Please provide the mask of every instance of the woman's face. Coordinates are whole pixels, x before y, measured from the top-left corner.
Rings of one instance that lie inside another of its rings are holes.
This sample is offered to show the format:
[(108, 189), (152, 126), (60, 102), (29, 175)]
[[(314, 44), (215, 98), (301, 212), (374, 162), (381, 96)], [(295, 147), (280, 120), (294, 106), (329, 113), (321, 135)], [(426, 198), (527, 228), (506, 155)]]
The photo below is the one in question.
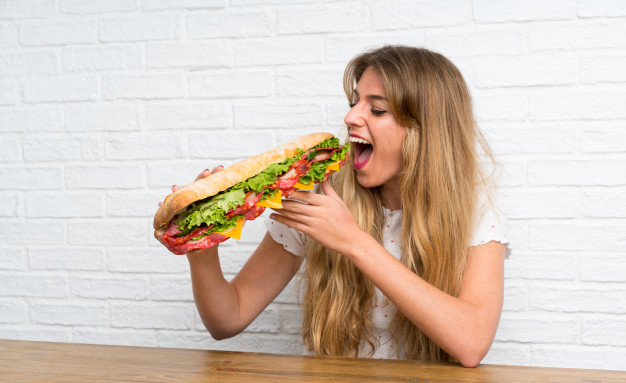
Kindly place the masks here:
[(362, 186), (369, 188), (380, 186), (384, 189), (393, 188), (397, 189), (397, 177), (403, 165), (402, 154), (402, 143), (406, 134), (406, 128), (400, 124), (391, 111), (390, 105), (385, 93), (380, 75), (373, 68), (367, 68), (363, 73), (355, 89), (355, 97), (351, 109), (344, 118), (348, 131), (354, 158), (353, 165), (356, 170), (358, 183)]

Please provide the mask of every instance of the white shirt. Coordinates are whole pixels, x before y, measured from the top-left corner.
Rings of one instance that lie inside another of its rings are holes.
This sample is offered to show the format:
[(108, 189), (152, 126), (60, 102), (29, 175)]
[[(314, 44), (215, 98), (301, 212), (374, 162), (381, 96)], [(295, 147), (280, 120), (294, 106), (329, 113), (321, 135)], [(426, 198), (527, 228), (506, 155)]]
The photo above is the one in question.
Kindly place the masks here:
[[(375, 306), (371, 317), (373, 326), (374, 336), (378, 336), (379, 345), (375, 349), (371, 357), (375, 358), (394, 359), (400, 358), (396, 353), (393, 339), (389, 328), (392, 320), (397, 310), (396, 306), (385, 297), (379, 289), (375, 287)], [(506, 257), (510, 254), (506, 232), (506, 226), (501, 216), (492, 205), (485, 201), (481, 201), (476, 227), (470, 246), (476, 246), (494, 241), (506, 244)], [(401, 236), (402, 210), (392, 211), (383, 207), (384, 217), (384, 223), (382, 241), (383, 247), (397, 259), (401, 259), (401, 244), (399, 240)], [(274, 240), (282, 245), (288, 251), (298, 256), (302, 256), (303, 247), (306, 239), (305, 234), (268, 218), (266, 224), (268, 231)], [(359, 347), (359, 355), (368, 356), (371, 352), (371, 346), (363, 340)]]

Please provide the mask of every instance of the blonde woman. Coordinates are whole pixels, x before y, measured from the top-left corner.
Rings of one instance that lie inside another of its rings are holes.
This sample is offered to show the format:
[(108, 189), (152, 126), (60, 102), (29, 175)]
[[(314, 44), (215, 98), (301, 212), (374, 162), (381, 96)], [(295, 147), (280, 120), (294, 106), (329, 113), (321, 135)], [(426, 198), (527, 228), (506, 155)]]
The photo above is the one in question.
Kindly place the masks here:
[(478, 148), (490, 153), (475, 125), (468, 89), (458, 69), (445, 57), (424, 49), (389, 46), (357, 56), (347, 65), (343, 84), (351, 107), (345, 118), (351, 149), (351, 161), (316, 193), (296, 191), (283, 204), (283, 209), (271, 214), (266, 236), (231, 283), (224, 279), (219, 262), (218, 246), (188, 254), (195, 300), (202, 320), (215, 339), (231, 337), (243, 331), (285, 287), (302, 266), (303, 270), (304, 297), (303, 339), (310, 351), (323, 355), (458, 361), (464, 366), (476, 366), (490, 349), (500, 317), (503, 298), (503, 267), (507, 242), (502, 224), (490, 201), (486, 180), (481, 170)]

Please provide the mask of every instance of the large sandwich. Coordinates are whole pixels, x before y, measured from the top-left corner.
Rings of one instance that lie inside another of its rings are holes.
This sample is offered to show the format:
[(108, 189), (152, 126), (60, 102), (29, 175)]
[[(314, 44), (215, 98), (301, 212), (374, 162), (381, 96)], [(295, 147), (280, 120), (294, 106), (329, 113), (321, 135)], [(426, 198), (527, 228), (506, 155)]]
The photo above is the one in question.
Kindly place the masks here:
[(281, 208), (281, 197), (289, 195), (296, 189), (312, 190), (314, 184), (325, 180), (332, 172), (337, 171), (347, 161), (348, 143), (341, 145), (338, 139), (329, 133), (314, 133), (282, 145), (268, 152), (248, 158), (229, 167), (183, 187), (167, 196), (154, 218), (155, 237), (172, 252), (176, 254), (184, 254), (192, 250), (202, 249), (211, 247), (230, 238), (240, 239), (241, 229), (246, 221), (252, 220), (262, 214), (266, 207)]

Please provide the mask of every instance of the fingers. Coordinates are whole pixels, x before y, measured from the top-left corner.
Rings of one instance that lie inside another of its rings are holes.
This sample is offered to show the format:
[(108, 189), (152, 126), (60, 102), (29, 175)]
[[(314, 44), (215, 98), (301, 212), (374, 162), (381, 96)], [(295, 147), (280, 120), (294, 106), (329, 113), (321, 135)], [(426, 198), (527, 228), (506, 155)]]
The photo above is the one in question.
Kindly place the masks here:
[(321, 183), (321, 187), (324, 194), (333, 198), (338, 199), (340, 198), (332, 186), (329, 181), (326, 180)]
[(181, 187), (177, 185), (173, 185), (172, 188), (172, 192), (174, 192), (180, 189)]
[(225, 168), (221, 165), (216, 166), (218, 167), (213, 168), (213, 170), (205, 169), (203, 172), (199, 174), (195, 181), (205, 178), (212, 174), (223, 170)]

